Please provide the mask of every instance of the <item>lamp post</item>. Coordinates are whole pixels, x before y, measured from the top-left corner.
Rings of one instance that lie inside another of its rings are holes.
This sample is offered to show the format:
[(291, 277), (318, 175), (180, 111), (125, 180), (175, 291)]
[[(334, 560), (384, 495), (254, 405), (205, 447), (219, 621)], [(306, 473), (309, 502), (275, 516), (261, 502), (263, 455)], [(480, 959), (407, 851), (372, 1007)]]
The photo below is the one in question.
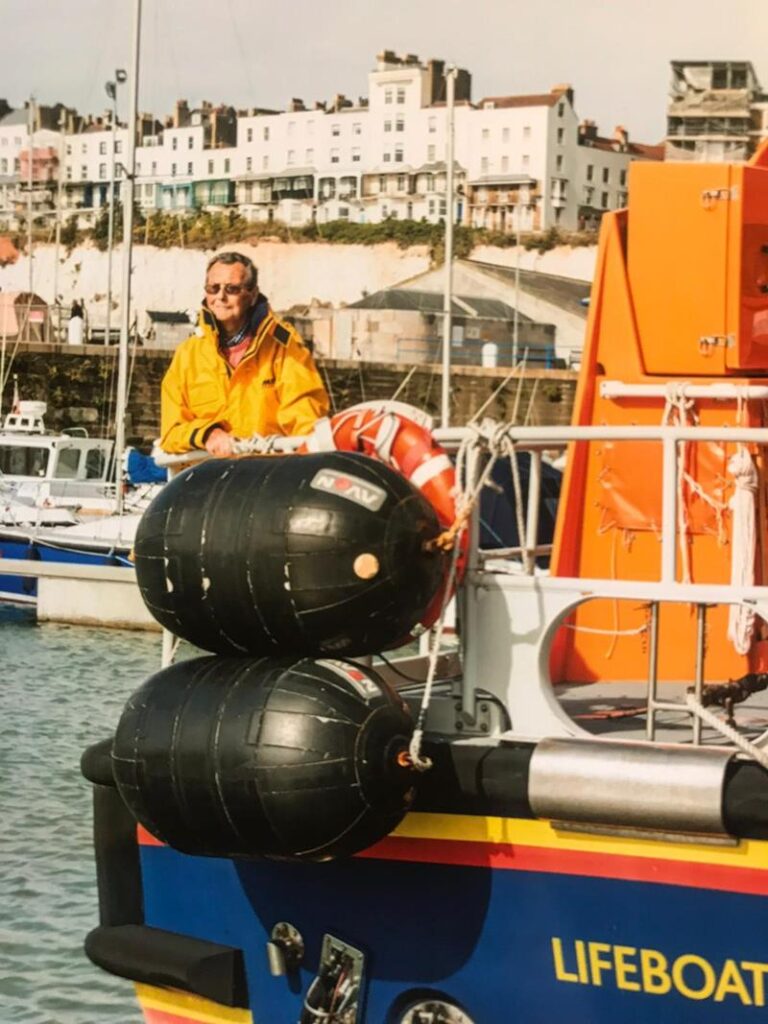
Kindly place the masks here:
[(105, 83), (105, 90), (108, 96), (112, 101), (111, 126), (111, 140), (109, 198), (108, 214), (107, 267), (107, 286), (105, 332), (104, 340), (105, 346), (109, 345), (111, 337), (112, 287), (112, 260), (114, 237), (115, 176), (116, 163), (115, 158), (117, 127), (117, 84), (123, 84), (127, 79), (127, 72), (118, 68), (115, 72), (115, 79)]

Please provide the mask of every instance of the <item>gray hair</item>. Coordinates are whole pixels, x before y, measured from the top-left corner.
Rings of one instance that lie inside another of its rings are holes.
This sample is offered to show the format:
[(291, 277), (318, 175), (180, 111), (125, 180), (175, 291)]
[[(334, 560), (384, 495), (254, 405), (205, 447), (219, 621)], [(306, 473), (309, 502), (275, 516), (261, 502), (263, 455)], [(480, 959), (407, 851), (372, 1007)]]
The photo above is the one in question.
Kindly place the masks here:
[(224, 251), (213, 256), (208, 263), (206, 269), (206, 276), (212, 267), (219, 263), (227, 265), (238, 264), (242, 265), (246, 270), (248, 276), (246, 286), (249, 291), (255, 288), (258, 282), (258, 273), (256, 267), (249, 257), (235, 251)]

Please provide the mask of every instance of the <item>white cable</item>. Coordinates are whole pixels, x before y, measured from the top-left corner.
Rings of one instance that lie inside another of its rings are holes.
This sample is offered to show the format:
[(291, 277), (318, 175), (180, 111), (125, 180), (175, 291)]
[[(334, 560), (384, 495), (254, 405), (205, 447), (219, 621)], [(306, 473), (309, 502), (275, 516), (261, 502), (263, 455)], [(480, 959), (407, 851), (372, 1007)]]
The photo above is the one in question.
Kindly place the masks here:
[(735, 729), (699, 702), (694, 693), (687, 693), (686, 702), (689, 708), (701, 719), (728, 739), (744, 753), (757, 762), (768, 771), (768, 752), (757, 746), (743, 736)]
[[(755, 496), (758, 488), (758, 474), (753, 461), (745, 446), (740, 446), (728, 462), (728, 471), (734, 479), (734, 490), (729, 503), (732, 514), (731, 549), (731, 585), (738, 587), (748, 587), (754, 585), (755, 574), (754, 567), (757, 543), (756, 530)], [(741, 655), (747, 654), (751, 647), (755, 618), (754, 609), (741, 603), (730, 605), (727, 635), (737, 653)]]

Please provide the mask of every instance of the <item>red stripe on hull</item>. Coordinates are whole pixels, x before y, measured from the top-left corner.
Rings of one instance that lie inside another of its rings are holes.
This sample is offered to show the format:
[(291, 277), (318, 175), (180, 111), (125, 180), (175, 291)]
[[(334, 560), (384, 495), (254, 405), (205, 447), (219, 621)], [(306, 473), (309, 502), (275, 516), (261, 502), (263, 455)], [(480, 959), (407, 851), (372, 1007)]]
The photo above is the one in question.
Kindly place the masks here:
[(357, 856), (367, 858), (538, 872), (656, 883), (768, 896), (768, 871), (614, 854), (600, 855), (530, 846), (492, 846), (483, 843), (389, 837)]
[(143, 1010), (146, 1024), (199, 1024), (192, 1018), (185, 1015), (180, 1015), (171, 1012), (153, 1008), (143, 1007)]

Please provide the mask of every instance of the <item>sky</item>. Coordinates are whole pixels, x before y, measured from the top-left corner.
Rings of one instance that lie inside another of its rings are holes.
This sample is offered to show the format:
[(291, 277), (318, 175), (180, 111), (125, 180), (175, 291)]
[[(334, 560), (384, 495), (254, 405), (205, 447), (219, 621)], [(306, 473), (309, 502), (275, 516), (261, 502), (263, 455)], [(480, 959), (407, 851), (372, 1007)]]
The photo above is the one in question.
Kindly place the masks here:
[[(367, 94), (367, 75), (381, 49), (445, 59), (471, 71), (473, 97), (544, 92), (565, 81), (574, 87), (576, 114), (596, 121), (603, 135), (622, 123), (635, 141), (656, 142), (664, 136), (670, 60), (751, 59), (764, 90), (768, 93), (768, 2), (760, 0), (496, 0), (271, 0), (143, 0), (139, 108), (162, 116), (171, 112), (175, 99), (186, 98), (194, 106), (204, 99), (245, 107), (284, 109), (293, 96), (308, 103), (343, 93), (352, 98)], [(109, 104), (103, 86), (119, 67), (129, 67), (133, 0), (0, 0), (4, 38), (14, 44), (5, 48), (0, 95), (17, 107), (31, 94), (43, 105), (60, 101), (85, 113), (101, 113)], [(121, 88), (123, 112), (128, 90)]]

